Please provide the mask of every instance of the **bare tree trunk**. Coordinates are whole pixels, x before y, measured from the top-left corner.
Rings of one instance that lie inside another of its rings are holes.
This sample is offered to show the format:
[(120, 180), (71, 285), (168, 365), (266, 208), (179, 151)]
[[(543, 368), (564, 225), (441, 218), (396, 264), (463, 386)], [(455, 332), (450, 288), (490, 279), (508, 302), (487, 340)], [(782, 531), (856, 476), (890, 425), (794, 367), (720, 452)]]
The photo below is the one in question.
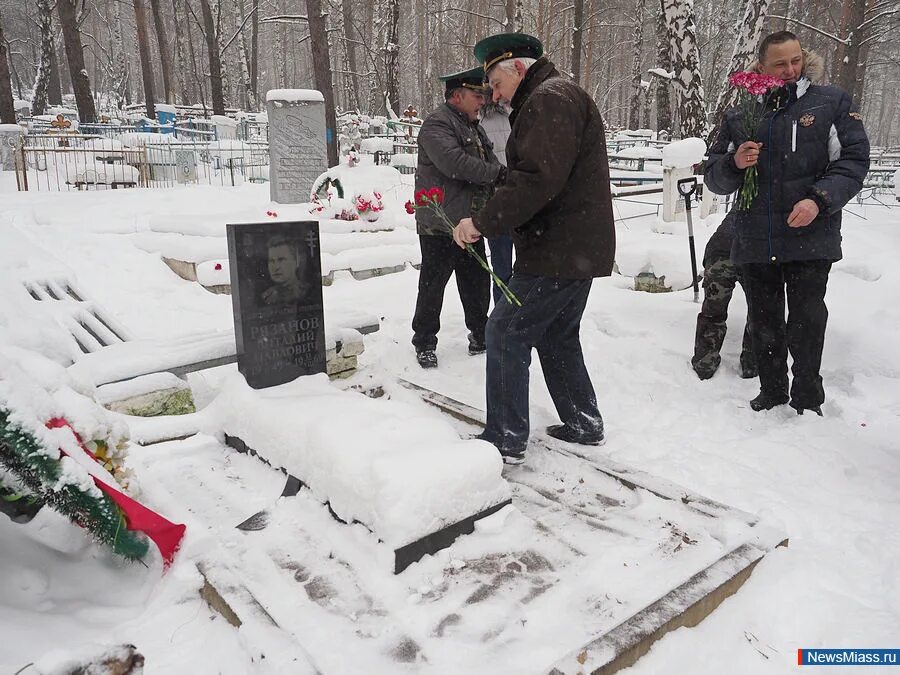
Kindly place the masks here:
[(76, 13), (75, 0), (58, 0), (57, 8), (63, 35), (68, 63), (80, 121), (84, 123), (93, 123), (97, 119), (95, 103), (91, 93), (90, 83), (85, 66), (83, 50), (80, 33), (76, 21)]
[(180, 10), (181, 0), (172, 0), (174, 18), (175, 34), (175, 61), (180, 64), (176, 71), (179, 92), (183, 103), (188, 104), (191, 100), (188, 89), (188, 80), (186, 74), (189, 55), (185, 42), (183, 20), (187, 23), (187, 17), (185, 12)]
[(58, 106), (62, 105), (62, 90), (56, 41), (54, 40), (51, 51), (50, 70), (50, 76), (48, 84), (48, 92), (47, 96), (49, 105)]
[(113, 77), (113, 89), (116, 95), (117, 106), (120, 110), (124, 107), (127, 94), (128, 82), (128, 61), (122, 33), (122, 24), (120, 6), (120, 2), (113, 2), (113, 24), (112, 31), (114, 72)]
[(673, 59), (674, 81), (677, 105), (680, 112), (681, 137), (700, 137), (705, 138), (707, 129), (703, 87), (700, 72), (699, 54), (696, 39), (696, 32), (693, 0), (663, 0)]
[(387, 5), (388, 11), (386, 37), (384, 45), (384, 63), (385, 85), (384, 94), (386, 98), (385, 105), (386, 109), (390, 107), (396, 113), (401, 109), (399, 89), (400, 84), (399, 61), (399, 0), (388, 0)]
[(153, 73), (146, 14), (145, 0), (133, 0), (136, 28), (145, 102), (147, 118), (156, 119)]
[[(656, 37), (657, 41), (657, 67), (667, 72), (671, 72), (671, 52), (663, 5), (661, 0), (657, 21)], [(669, 80), (659, 79), (657, 85), (657, 131), (672, 131), (672, 112), (669, 91)]]
[(360, 38), (354, 29), (353, 22), (354, 17), (352, 0), (342, 0), (342, 16), (347, 68), (350, 72), (348, 78), (349, 86), (347, 106), (359, 108), (359, 97), (360, 87), (357, 72), (357, 60), (356, 43)]
[(246, 19), (245, 0), (239, 0), (239, 8), (242, 27), (241, 34), (238, 38), (239, 58), (241, 70), (241, 75), (245, 96), (245, 104), (248, 110), (257, 110), (257, 103), (252, 81), (250, 65), (247, 50), (245, 38)]
[(160, 0), (149, 0), (153, 16), (161, 65), (165, 102), (170, 104), (174, 103), (174, 91), (173, 87), (174, 83), (173, 67), (167, 37), (167, 32), (160, 6)]
[(843, 0), (839, 34), (848, 36), (848, 44), (838, 43), (833, 63), (832, 82), (850, 93), (853, 98), (858, 100), (861, 96), (861, 89), (857, 78), (860, 62), (860, 50), (867, 32), (863, 24), (865, 18), (866, 0)]
[(219, 43), (216, 26), (208, 0), (200, 0), (204, 28), (203, 33), (207, 48), (210, 72), (210, 82), (213, 113), (219, 115), (225, 115), (225, 105), (223, 89), (223, 78)]
[(325, 105), (327, 150), (329, 166), (336, 166), (338, 162), (338, 157), (334, 95), (325, 17), (322, 13), (321, 0), (306, 0), (307, 14), (310, 34), (311, 48), (316, 88), (323, 93)]
[(642, 79), (643, 20), (645, 0), (638, 0), (635, 12), (633, 31), (634, 31), (634, 40), (631, 71), (632, 77), (632, 89), (629, 110), (628, 129), (638, 129), (640, 125), (640, 108), (642, 89), (641, 83)]
[(711, 143), (717, 133), (721, 118), (725, 110), (735, 105), (737, 100), (737, 89), (729, 85), (727, 77), (731, 74), (745, 69), (755, 62), (757, 49), (764, 25), (771, 0), (746, 0), (743, 16), (736, 24), (737, 37), (726, 77), (719, 94), (712, 119), (712, 128), (706, 142)]
[(221, 0), (217, 0), (216, 23), (216, 33), (218, 40), (219, 57), (220, 61), (222, 83), (223, 101), (224, 106), (227, 106), (229, 101), (232, 100), (232, 92), (228, 74), (228, 61), (225, 52), (226, 33), (228, 33), (230, 28), (228, 20), (230, 17), (230, 13), (223, 17), (226, 7), (230, 7), (230, 3), (224, 6)]
[(0, 16), (0, 124), (15, 124), (16, 120), (11, 78), (8, 59), (8, 49), (3, 30), (3, 20)]
[(252, 9), (253, 15), (251, 19), (251, 53), (250, 76), (253, 99), (259, 107), (258, 65), (259, 55), (259, 0), (252, 0)]
[(276, 24), (274, 29), (275, 35), (275, 41), (273, 51), (273, 79), (275, 88), (281, 88), (286, 86), (287, 78), (287, 61), (286, 38), (286, 28), (284, 24)]
[(581, 82), (581, 60), (583, 41), (584, 7), (584, 0), (574, 0), (574, 11), (572, 35), (571, 65), (571, 69), (573, 80), (580, 85)]
[(32, 115), (43, 115), (47, 105), (52, 60), (54, 48), (52, 24), (52, 11), (50, 0), (37, 0), (37, 7), (40, 32), (40, 57), (38, 69), (34, 85), (34, 92), (32, 104)]
[(505, 0), (505, 18), (504, 29), (508, 32), (515, 32), (516, 18), (517, 0)]

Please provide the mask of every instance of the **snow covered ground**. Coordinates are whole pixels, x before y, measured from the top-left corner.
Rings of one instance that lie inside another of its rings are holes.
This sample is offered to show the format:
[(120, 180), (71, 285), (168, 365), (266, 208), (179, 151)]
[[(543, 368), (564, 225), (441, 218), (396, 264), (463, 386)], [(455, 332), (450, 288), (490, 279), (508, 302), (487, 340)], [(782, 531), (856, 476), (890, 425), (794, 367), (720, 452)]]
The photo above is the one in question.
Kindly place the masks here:
[[(783, 673), (795, 668), (797, 648), (900, 647), (900, 351), (900, 272), (894, 258), (900, 242), (900, 208), (852, 203), (844, 215), (844, 259), (832, 269), (827, 299), (831, 317), (822, 364), (826, 390), (825, 416), (797, 416), (787, 407), (760, 414), (749, 409), (757, 382), (738, 379), (737, 363), (745, 306), (739, 291), (734, 298), (721, 371), (711, 380), (700, 383), (689, 366), (696, 314), (690, 290), (654, 295), (634, 292), (630, 275), (595, 281), (583, 322), (582, 341), (609, 435), (602, 454), (747, 512), (788, 533), (791, 547), (770, 552), (740, 591), (697, 627), (668, 634), (629, 673)], [(90, 645), (132, 642), (147, 656), (147, 673), (311, 672), (313, 662), (325, 672), (417, 672), (423, 662), (404, 663), (403, 636), (429, 617), (420, 604), (463, 561), (497, 550), (518, 550), (529, 533), (527, 514), (520, 510), (458, 541), (445, 556), (415, 564), (396, 578), (383, 572), (369, 534), (359, 527), (336, 532), (327, 512), (305, 497), (280, 502), (266, 531), (244, 535), (209, 519), (212, 512), (228, 525), (274, 503), (284, 477), (250, 457), (223, 452), (218, 441), (203, 435), (188, 440), (131, 449), (135, 472), (148, 505), (189, 527), (183, 550), (164, 577), (158, 564), (126, 566), (87, 542), (82, 532), (45, 510), (27, 527), (0, 520), (0, 672), (14, 672), (35, 660), (50, 665)], [(0, 186), (0, 340), (64, 359), (65, 350), (42, 316), (43, 305), (11, 290), (26, 281), (70, 280), (134, 336), (158, 339), (231, 329), (231, 299), (174, 276), (150, 244), (156, 223), (197, 220), (228, 222), (267, 218), (268, 185), (50, 194), (14, 193), (5, 175)], [(367, 336), (360, 371), (350, 383), (382, 383), (395, 397), (409, 402), (395, 382), (401, 376), (483, 409), (483, 357), (468, 357), (461, 308), (452, 283), (446, 295), (436, 372), (419, 370), (409, 340), (418, 273), (407, 266), (406, 271), (361, 281), (340, 272), (324, 291), (326, 311), (361, 310), (381, 318), (381, 331)], [(288, 616), (315, 642), (314, 655), (266, 625), (248, 624), (236, 631), (209, 610), (196, 591), (203, 582), (195, 563), (217, 550), (240, 562), (243, 578), (279, 617)], [(629, 275), (652, 270), (682, 289), (690, 279), (685, 235), (657, 233), (656, 198), (637, 197), (617, 202), (620, 271)], [(371, 649), (356, 648), (352, 631), (279, 594), (265, 563), (245, 542), (252, 535), (282, 555), (318, 609), (360, 616), (356, 637), (365, 636), (377, 609), (399, 619), (395, 634), (377, 636), (378, 645), (400, 644), (393, 660), (371, 660)], [(360, 583), (385, 587), (385, 606), (376, 606), (336, 572), (330, 582), (354, 600), (347, 606), (328, 608), (329, 594), (302, 575), (330, 554), (365, 572)], [(491, 662), (491, 672), (539, 672), (565, 638), (567, 627), (553, 622), (564, 608), (547, 600), (537, 625), (547, 640), (532, 659)], [(532, 380), (532, 426), (536, 429), (558, 421), (536, 364)], [(514, 615), (515, 598), (500, 596), (473, 611), (486, 632)], [(408, 235), (414, 226), (401, 208), (412, 190), (386, 196), (383, 222)], [(526, 465), (577, 482), (575, 465), (550, 465), (544, 455), (532, 453)], [(438, 672), (452, 672), (453, 655), (429, 643)], [(721, 216), (695, 226), (700, 251)], [(632, 553), (592, 548), (606, 565)], [(306, 208), (278, 206), (279, 218), (307, 217)], [(206, 398), (229, 373), (227, 369), (206, 379)], [(170, 228), (166, 251), (178, 247), (178, 228)], [(440, 412), (418, 407), (432, 425)]]

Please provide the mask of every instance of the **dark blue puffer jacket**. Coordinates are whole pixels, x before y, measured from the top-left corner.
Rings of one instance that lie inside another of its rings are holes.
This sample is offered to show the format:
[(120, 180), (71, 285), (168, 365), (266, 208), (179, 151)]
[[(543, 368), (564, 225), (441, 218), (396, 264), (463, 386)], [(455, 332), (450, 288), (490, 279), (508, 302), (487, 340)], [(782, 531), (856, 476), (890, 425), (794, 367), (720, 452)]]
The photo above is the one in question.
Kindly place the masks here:
[[(841, 209), (860, 190), (869, 166), (869, 142), (859, 114), (848, 93), (838, 87), (813, 85), (805, 78), (796, 84), (788, 85), (776, 94), (752, 139), (763, 144), (758, 165), (759, 193), (747, 211), (736, 211), (736, 228), (731, 258), (737, 264), (841, 259)], [(741, 187), (745, 173), (734, 165), (734, 152), (741, 143), (751, 138), (743, 131), (742, 114), (737, 107), (726, 112), (717, 138), (711, 147), (704, 172), (704, 184), (716, 194), (730, 194)], [(786, 223), (795, 204), (806, 198), (813, 198), (821, 209), (816, 219), (808, 227), (792, 228)]]

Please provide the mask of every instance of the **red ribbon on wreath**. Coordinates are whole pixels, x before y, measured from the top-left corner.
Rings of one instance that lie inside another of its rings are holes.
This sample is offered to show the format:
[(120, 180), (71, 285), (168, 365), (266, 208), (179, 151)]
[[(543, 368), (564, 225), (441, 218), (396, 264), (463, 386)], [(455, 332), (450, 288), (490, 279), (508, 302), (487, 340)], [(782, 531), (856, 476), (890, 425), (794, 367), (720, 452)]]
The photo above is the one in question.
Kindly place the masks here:
[[(165, 569), (170, 566), (183, 538), (186, 528), (185, 524), (175, 524), (103, 481), (92, 475), (95, 485), (111, 499), (121, 510), (129, 530), (142, 532), (156, 544), (162, 556)], [(95, 455), (86, 448), (81, 438), (68, 421), (57, 417), (48, 421), (46, 425), (49, 429), (62, 428), (70, 428), (81, 449), (96, 461)], [(60, 448), (61, 454), (69, 456), (64, 450)]]

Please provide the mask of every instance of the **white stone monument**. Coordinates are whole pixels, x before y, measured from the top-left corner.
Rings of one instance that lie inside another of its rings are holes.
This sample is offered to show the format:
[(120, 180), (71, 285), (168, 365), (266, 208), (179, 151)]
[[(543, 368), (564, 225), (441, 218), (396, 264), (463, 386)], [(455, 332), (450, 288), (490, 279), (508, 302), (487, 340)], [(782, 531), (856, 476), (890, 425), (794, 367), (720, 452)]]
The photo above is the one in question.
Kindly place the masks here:
[(24, 132), (23, 128), (16, 124), (2, 124), (0, 127), (0, 170), (5, 171), (15, 171), (15, 155), (18, 145), (19, 139)]
[(688, 138), (680, 141), (673, 142), (663, 148), (662, 158), (663, 172), (663, 206), (662, 221), (669, 222), (685, 219), (683, 197), (679, 194), (677, 185), (679, 180), (690, 177), (694, 175), (693, 166), (702, 161), (706, 151), (706, 143), (700, 138)]
[(271, 201), (278, 203), (301, 203), (309, 201), (312, 188), (317, 177), (328, 169), (324, 97), (318, 90), (270, 90), (267, 94), (267, 111), (269, 123), (270, 183)]

